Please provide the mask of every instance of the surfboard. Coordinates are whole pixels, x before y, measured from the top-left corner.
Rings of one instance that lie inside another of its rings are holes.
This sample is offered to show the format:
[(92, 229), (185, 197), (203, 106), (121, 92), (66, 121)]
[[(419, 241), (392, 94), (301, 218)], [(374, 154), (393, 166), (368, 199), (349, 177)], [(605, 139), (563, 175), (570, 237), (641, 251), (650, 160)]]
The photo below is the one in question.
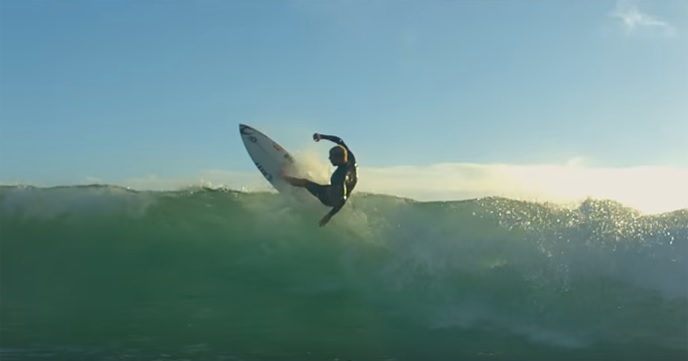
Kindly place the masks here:
[(289, 192), (290, 194), (293, 187), (287, 183), (280, 179), (280, 174), (281, 170), (293, 166), (295, 162), (292, 155), (278, 143), (267, 135), (250, 126), (243, 124), (239, 124), (239, 130), (241, 138), (250, 158), (266, 180), (278, 191), (282, 193)]

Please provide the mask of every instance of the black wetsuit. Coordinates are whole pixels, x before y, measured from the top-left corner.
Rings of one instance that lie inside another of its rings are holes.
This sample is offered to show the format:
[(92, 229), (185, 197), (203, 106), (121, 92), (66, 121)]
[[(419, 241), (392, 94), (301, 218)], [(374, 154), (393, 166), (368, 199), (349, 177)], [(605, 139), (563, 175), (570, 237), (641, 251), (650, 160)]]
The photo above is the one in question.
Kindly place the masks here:
[(330, 213), (332, 215), (338, 212), (345, 203), (357, 183), (357, 163), (354, 155), (341, 138), (335, 136), (325, 135), (320, 135), (321, 139), (329, 140), (342, 146), (347, 150), (347, 164), (339, 165), (330, 178), (330, 185), (322, 185), (309, 181), (305, 188), (325, 205), (333, 208)]

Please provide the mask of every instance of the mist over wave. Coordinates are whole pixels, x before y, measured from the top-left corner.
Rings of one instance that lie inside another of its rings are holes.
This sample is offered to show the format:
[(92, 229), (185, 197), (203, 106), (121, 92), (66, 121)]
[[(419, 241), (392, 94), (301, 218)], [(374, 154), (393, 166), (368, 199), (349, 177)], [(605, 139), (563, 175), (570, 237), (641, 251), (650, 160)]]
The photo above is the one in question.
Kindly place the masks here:
[[(660, 166), (610, 167), (594, 167), (585, 165), (586, 161), (577, 158), (563, 164), (446, 163), (432, 164), (423, 166), (401, 165), (380, 167), (367, 166), (362, 158), (359, 170), (360, 180), (355, 192), (390, 195), (424, 201), (443, 201), (498, 197), (576, 206), (587, 199), (612, 200), (647, 214), (659, 214), (688, 208), (688, 168)], [(255, 192), (274, 192), (274, 188), (254, 169), (247, 171), (219, 169), (210, 169), (193, 174), (157, 176), (151, 175), (106, 180), (96, 176), (86, 178), (70, 185), (106, 184), (137, 190), (169, 191), (202, 187), (232, 189)], [(321, 152), (312, 145), (293, 153), (296, 163), (293, 175), (324, 183), (328, 181), (333, 169)], [(26, 184), (20, 181), (10, 182), (3, 178), (0, 184), (20, 186)], [(43, 187), (59, 186), (63, 184), (42, 183), (37, 185)]]

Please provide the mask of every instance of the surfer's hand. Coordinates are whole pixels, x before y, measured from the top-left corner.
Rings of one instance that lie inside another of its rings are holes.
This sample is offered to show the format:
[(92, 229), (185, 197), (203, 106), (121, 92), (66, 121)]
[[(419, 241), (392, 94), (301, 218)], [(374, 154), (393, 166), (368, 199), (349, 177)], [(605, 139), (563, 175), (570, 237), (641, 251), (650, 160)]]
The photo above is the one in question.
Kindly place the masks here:
[(325, 225), (330, 221), (331, 217), (332, 216), (328, 213), (320, 220), (319, 224), (321, 227)]
[(314, 141), (318, 142), (321, 139), (320, 134), (316, 133), (314, 133), (313, 136)]

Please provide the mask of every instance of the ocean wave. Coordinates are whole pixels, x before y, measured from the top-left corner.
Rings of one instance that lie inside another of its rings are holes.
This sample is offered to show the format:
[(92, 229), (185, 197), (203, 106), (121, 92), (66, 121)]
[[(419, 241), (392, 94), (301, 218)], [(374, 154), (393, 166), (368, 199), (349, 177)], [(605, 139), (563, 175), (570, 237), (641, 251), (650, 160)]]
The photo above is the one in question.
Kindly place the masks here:
[(63, 338), (50, 330), (69, 322), (76, 335), (94, 334), (103, 323), (119, 331), (121, 340), (145, 333), (169, 341), (182, 334), (192, 338), (201, 333), (211, 345), (247, 352), (246, 337), (255, 337), (276, 354), (311, 348), (324, 356), (329, 349), (345, 349), (368, 360), (409, 353), (429, 357), (432, 348), (442, 350), (435, 359), (493, 354), (509, 359), (527, 344), (533, 356), (572, 355), (590, 357), (604, 350), (608, 356), (686, 355), (688, 307), (688, 209), (659, 215), (645, 215), (614, 201), (589, 199), (574, 208), (494, 197), (450, 202), (422, 202), (399, 197), (358, 193), (326, 227), (318, 228), (317, 221), (328, 210), (316, 203), (304, 204), (270, 192), (256, 193), (198, 187), (166, 192), (138, 191), (115, 186), (95, 185), (56, 188), (6, 187), (0, 189), (0, 234), (2, 278), (3, 347), (25, 348), (24, 340), (52, 341)]

